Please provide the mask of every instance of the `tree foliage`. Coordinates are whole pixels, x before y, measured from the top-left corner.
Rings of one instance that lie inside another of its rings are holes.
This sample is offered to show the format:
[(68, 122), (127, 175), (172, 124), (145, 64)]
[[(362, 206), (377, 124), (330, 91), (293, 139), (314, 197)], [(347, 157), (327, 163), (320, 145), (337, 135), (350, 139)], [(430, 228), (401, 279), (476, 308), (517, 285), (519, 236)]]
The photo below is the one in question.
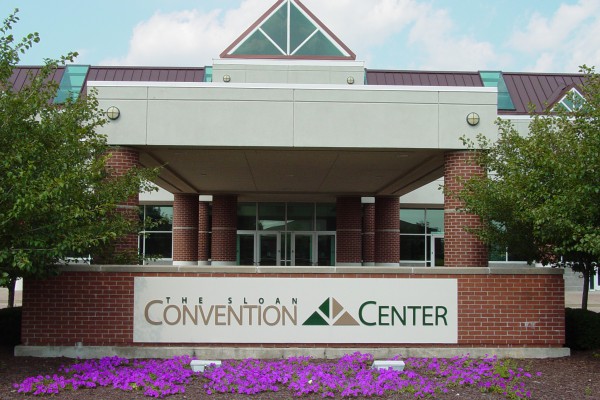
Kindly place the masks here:
[(56, 60), (47, 59), (41, 68), (28, 76), (26, 84), (19, 90), (15, 90), (11, 79), (22, 54), (40, 40), (36, 32), (16, 41), (11, 32), (12, 26), (18, 21), (17, 10), (4, 21), (0, 31), (0, 179), (0, 280), (9, 281), (17, 277), (39, 277), (55, 271), (54, 264), (70, 256), (92, 253), (122, 235), (137, 230), (136, 221), (122, 217), (116, 206), (145, 188), (155, 172), (139, 168), (118, 177), (112, 176), (106, 167), (111, 152), (105, 136), (96, 132), (107, 120), (93, 93), (58, 104), (54, 101), (59, 85), (52, 79), (58, 69), (74, 59), (77, 53), (71, 53)]
[(587, 308), (587, 288), (597, 262), (600, 258), (600, 77), (593, 68), (583, 67), (586, 83), (577, 89), (585, 99), (571, 93), (572, 111), (560, 106), (551, 106), (542, 114), (532, 116), (528, 134), (520, 133), (510, 121), (498, 119), (499, 135), (497, 142), (480, 136), (477, 143), (466, 141), (472, 149), (480, 149), (479, 161), (487, 172), (486, 176), (474, 177), (466, 182), (463, 191), (455, 194), (464, 202), (464, 211), (481, 216), (484, 222), (483, 226), (474, 232), (486, 243), (502, 246), (530, 261), (534, 260), (555, 265), (569, 265), (584, 275), (584, 291), (583, 308)]

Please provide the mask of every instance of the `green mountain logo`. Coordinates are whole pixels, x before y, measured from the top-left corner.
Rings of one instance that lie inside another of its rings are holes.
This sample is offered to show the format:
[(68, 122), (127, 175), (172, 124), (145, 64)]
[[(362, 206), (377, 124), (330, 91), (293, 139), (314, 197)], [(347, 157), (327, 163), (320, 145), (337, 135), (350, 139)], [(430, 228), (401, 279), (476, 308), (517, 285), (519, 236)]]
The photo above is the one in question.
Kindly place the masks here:
[(356, 326), (360, 325), (343, 307), (335, 298), (330, 297), (323, 302), (313, 314), (312, 313), (303, 324), (305, 326)]

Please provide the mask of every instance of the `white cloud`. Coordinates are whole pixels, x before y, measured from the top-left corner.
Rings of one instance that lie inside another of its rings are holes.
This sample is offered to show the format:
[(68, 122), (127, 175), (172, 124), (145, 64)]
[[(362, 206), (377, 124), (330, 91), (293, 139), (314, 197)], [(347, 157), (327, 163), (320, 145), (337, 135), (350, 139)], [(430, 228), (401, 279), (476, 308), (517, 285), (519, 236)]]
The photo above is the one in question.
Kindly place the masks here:
[[(367, 1), (345, 0), (303, 0), (304, 4), (347, 45), (357, 54), (358, 59), (369, 61), (374, 58), (373, 51), (386, 47), (389, 54), (398, 54), (398, 62), (403, 61), (401, 55), (408, 44), (416, 57), (410, 61), (419, 68), (440, 69), (483, 69), (490, 65), (497, 69), (501, 60), (490, 43), (457, 33), (453, 22), (445, 11), (433, 8), (432, 4), (416, 0), (373, 0)], [(104, 60), (101, 64), (126, 65), (208, 65), (234, 40), (264, 12), (270, 4), (262, 0), (243, 0), (238, 8), (226, 11), (216, 10), (207, 13), (191, 10), (169, 13), (157, 13), (147, 20), (139, 23), (132, 32), (128, 53), (123, 57)], [(398, 67), (406, 67), (406, 59), (404, 65), (394, 64)]]
[[(215, 58), (268, 8), (264, 0), (243, 0), (238, 9), (232, 9), (227, 11), (217, 10), (207, 13), (191, 10), (169, 13), (157, 13), (148, 20), (141, 22), (134, 28), (130, 42), (128, 53), (123, 57), (104, 60), (101, 64), (128, 65), (207, 65)], [(380, 44), (390, 36), (404, 29), (408, 23), (415, 19), (421, 7), (413, 0), (382, 0), (359, 2), (352, 0), (331, 0), (325, 1), (307, 0), (303, 3), (356, 53), (362, 56), (372, 45)]]
[(156, 13), (148, 20), (139, 23), (134, 29), (130, 40), (128, 53), (123, 57), (104, 60), (101, 64), (106, 65), (153, 65), (202, 66), (211, 64), (213, 58), (218, 58), (219, 54), (264, 12), (264, 0), (245, 0), (239, 8), (227, 11), (215, 10), (207, 13), (203, 13), (196, 10), (188, 10), (170, 13)]
[(596, 0), (581, 0), (575, 4), (562, 4), (551, 17), (547, 18), (537, 14), (532, 15), (526, 27), (515, 32), (509, 42), (511, 47), (525, 54), (534, 54), (533, 65), (529, 68), (535, 71), (561, 71), (576, 72), (580, 64), (600, 65), (600, 42), (598, 38), (600, 34), (600, 3)]
[(454, 23), (446, 11), (434, 8), (429, 2), (413, 0), (375, 0), (367, 1), (345, 0), (303, 0), (304, 4), (356, 53), (359, 59), (369, 61), (373, 58), (372, 51), (382, 46), (388, 46), (388, 52), (397, 54), (393, 68), (406, 68), (408, 62), (403, 55), (407, 46), (411, 46), (411, 51), (418, 57), (412, 63), (417, 63), (416, 68), (435, 69), (468, 69), (475, 70), (489, 68), (499, 68), (498, 65), (507, 63), (507, 58), (496, 55), (494, 46), (490, 43), (457, 33)]
[(430, 8), (427, 13), (419, 15), (410, 32), (409, 39), (411, 44), (420, 49), (419, 53), (421, 58), (420, 67), (425, 69), (462, 70), (479, 70), (492, 68), (497, 69), (507, 62), (507, 57), (498, 55), (492, 44), (485, 41), (479, 41), (472, 37), (458, 33), (452, 20), (446, 10)]
[(421, 14), (426, 12), (427, 8), (414, 0), (381, 0), (367, 1), (345, 0), (305, 0), (303, 3), (344, 42), (357, 53), (362, 53), (370, 48), (381, 44), (394, 35), (404, 30)]

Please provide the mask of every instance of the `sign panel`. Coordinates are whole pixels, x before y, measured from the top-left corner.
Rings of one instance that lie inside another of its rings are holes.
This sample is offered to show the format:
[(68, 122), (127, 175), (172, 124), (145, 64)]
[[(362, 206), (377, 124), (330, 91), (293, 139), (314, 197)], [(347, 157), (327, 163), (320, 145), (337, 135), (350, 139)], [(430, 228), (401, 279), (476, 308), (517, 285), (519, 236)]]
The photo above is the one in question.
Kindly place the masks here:
[(134, 299), (134, 342), (167, 343), (449, 343), (457, 343), (457, 279), (394, 279), (222, 278), (136, 277)]

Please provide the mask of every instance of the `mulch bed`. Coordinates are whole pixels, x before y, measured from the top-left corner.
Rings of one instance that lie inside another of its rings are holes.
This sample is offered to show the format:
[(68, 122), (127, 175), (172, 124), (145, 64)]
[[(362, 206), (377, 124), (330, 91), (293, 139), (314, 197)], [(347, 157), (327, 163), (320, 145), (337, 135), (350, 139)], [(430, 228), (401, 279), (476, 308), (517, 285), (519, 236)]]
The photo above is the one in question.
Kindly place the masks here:
[[(535, 375), (527, 383), (527, 388), (532, 392), (532, 399), (549, 400), (570, 399), (577, 400), (600, 399), (600, 352), (575, 352), (571, 357), (556, 359), (534, 359), (518, 360), (519, 367), (528, 369)], [(12, 348), (0, 347), (0, 399), (31, 399), (41, 397), (37, 396), (19, 394), (14, 391), (12, 384), (31, 376), (51, 374), (56, 373), (61, 365), (76, 363), (76, 360), (63, 358), (51, 358), (13, 357)], [(275, 399), (292, 399), (291, 392), (265, 393), (251, 396), (247, 395), (217, 394), (207, 395), (203, 388), (201, 379), (196, 379), (186, 387), (186, 394), (166, 397), (169, 399), (207, 399), (211, 400), (240, 399), (252, 400)], [(125, 392), (110, 388), (97, 388), (95, 389), (82, 389), (71, 392), (64, 392), (52, 397), (63, 399), (138, 399), (145, 398), (141, 392)], [(436, 399), (500, 399), (505, 398), (498, 394), (483, 394), (475, 388), (461, 387), (453, 389), (448, 393), (436, 395)], [(395, 395), (382, 398), (391, 399), (413, 398), (407, 395)], [(305, 396), (300, 399), (317, 399), (321, 396)], [(535, 376), (536, 372), (542, 372), (542, 377)]]

